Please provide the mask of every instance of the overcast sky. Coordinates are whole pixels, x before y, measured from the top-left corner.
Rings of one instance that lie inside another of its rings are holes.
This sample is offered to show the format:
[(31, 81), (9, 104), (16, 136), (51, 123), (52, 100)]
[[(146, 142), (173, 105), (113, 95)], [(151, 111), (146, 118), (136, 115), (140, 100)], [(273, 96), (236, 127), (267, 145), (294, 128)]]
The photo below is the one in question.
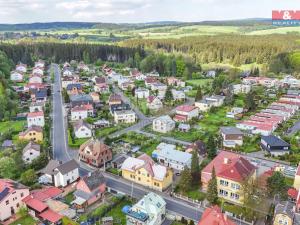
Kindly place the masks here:
[(300, 10), (300, 0), (0, 0), (0, 23), (20, 23), (43, 22), (65, 21), (112, 22), (122, 23), (125, 22), (142, 22), (165, 21), (192, 21), (215, 20), (221, 20), (247, 18), (258, 18), (256, 17), (270, 18), (272, 9), (287, 9)]

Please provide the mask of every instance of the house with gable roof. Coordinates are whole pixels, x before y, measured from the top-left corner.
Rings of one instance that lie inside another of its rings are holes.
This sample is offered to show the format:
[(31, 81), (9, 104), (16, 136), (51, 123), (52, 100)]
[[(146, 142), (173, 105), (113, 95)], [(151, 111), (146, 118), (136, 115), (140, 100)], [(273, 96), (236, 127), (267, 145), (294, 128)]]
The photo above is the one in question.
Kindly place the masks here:
[(215, 170), (217, 181), (218, 197), (222, 198), (226, 201), (237, 204), (242, 204), (243, 198), (241, 192), (243, 182), (249, 179), (256, 179), (256, 167), (252, 164), (246, 159), (240, 155), (235, 153), (225, 151), (221, 151), (201, 172), (201, 176), (202, 188), (206, 191), (208, 187), (208, 184), (211, 178), (213, 167)]
[(173, 171), (169, 168), (155, 163), (151, 157), (145, 154), (144, 154), (136, 158), (130, 157), (126, 159), (123, 163), (121, 168), (122, 172), (122, 177), (128, 180), (142, 185), (159, 191), (162, 191), (169, 187), (173, 181)]

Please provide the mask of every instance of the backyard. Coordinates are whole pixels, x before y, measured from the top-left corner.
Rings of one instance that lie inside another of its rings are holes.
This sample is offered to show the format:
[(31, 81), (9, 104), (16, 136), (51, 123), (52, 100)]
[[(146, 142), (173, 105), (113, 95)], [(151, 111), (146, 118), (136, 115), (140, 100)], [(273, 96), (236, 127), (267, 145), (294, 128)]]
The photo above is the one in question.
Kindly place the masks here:
[(38, 224), (31, 216), (27, 215), (27, 216), (21, 218), (10, 224), (11, 225), (21, 225), (19, 224), (24, 225), (33, 225)]

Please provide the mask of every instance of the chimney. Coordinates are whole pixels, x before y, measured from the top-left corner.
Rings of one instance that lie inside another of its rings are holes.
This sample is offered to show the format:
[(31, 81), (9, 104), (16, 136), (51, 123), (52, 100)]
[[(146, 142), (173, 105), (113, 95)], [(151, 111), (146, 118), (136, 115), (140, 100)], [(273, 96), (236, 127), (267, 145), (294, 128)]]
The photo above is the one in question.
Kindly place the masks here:
[(229, 163), (229, 159), (228, 158), (224, 158), (223, 161), (224, 164), (228, 164)]

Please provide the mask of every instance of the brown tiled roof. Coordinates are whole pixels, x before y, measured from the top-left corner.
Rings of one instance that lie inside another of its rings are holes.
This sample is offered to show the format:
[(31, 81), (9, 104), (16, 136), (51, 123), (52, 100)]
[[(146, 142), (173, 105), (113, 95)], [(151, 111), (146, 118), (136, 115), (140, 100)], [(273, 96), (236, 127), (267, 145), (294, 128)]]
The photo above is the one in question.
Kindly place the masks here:
[(92, 138), (90, 139), (81, 145), (79, 151), (81, 154), (85, 154), (84, 150), (88, 147), (92, 153), (92, 157), (97, 159), (101, 157), (101, 153), (107, 150), (110, 151), (110, 147), (108, 146), (96, 139), (96, 140)]

